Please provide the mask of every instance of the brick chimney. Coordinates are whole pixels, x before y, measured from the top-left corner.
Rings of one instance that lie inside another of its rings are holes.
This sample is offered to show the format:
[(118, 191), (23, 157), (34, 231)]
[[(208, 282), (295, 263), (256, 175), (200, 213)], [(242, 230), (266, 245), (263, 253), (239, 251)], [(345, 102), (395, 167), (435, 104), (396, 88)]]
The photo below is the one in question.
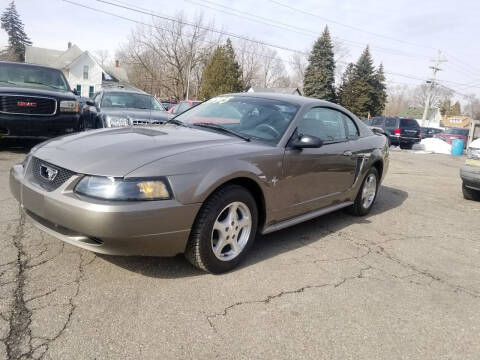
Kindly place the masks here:
[(119, 66), (119, 60), (115, 60), (115, 67), (118, 68)]
[(68, 42), (68, 49), (70, 49), (72, 45), (72, 43), (70, 42)]

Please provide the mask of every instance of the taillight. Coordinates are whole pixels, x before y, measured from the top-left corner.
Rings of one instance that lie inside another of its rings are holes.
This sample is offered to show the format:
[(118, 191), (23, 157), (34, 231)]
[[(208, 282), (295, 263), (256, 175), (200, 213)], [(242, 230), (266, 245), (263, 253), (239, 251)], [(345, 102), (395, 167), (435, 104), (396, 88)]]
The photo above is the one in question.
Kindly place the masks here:
[(418, 132), (418, 136), (421, 137), (422, 135), (422, 133), (420, 129)]
[(401, 132), (401, 130), (402, 129), (398, 128), (394, 130), (394, 135), (396, 136), (400, 136)]

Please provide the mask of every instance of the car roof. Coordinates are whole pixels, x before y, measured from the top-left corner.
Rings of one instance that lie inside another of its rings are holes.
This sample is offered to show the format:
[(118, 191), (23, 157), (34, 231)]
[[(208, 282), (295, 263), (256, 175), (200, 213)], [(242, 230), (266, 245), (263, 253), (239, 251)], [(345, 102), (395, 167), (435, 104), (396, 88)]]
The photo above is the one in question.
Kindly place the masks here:
[(131, 93), (147, 95), (151, 95), (143, 91), (138, 89), (139, 90), (131, 89), (132, 88), (127, 89), (122, 87), (105, 87), (100, 90), (104, 93)]
[(52, 70), (61, 71), (60, 69), (53, 67), (46, 66), (34, 64), (20, 62), (8, 61), (4, 61), (0, 60), (0, 65), (5, 64), (13, 64), (22, 66), (27, 67), (34, 68), (38, 68)]

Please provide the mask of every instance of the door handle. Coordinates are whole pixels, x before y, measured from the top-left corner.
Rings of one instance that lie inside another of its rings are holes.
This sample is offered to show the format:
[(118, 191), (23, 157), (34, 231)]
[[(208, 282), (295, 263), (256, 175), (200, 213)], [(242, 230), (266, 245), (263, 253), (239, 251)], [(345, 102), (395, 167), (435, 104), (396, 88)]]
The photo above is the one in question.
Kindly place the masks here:
[(348, 150), (344, 152), (343, 155), (346, 156), (351, 156), (354, 154), (350, 151)]

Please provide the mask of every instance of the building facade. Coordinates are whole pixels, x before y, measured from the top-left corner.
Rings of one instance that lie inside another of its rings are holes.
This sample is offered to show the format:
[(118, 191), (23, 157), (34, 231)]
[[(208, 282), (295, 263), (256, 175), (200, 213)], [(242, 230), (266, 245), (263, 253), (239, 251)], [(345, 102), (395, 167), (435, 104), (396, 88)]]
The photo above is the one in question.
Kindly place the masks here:
[(67, 50), (63, 51), (27, 46), (25, 54), (25, 62), (40, 65), (54, 67), (62, 70), (69, 83), (71, 88), (76, 90), (78, 94), (84, 97), (91, 97), (104, 86), (128, 84), (128, 78), (125, 70), (120, 67), (117, 60), (114, 67), (107, 69), (101, 66), (88, 51), (83, 51), (77, 46), (69, 43)]

